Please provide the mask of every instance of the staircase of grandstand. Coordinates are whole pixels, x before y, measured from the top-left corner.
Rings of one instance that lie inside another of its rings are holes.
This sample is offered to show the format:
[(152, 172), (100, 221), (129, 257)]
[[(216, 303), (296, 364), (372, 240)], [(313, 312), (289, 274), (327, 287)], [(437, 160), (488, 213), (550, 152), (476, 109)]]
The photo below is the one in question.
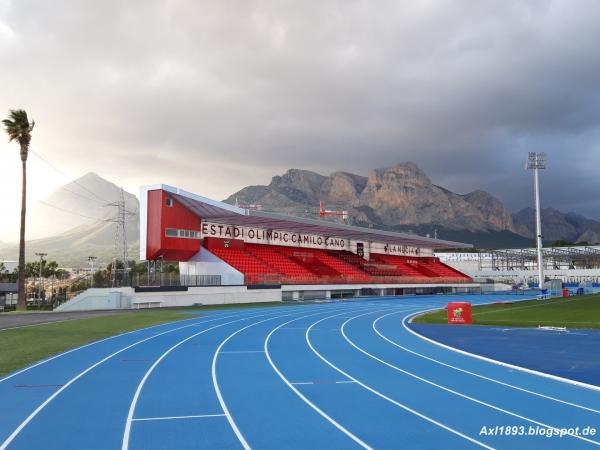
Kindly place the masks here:
[(242, 248), (211, 248), (210, 251), (245, 275), (245, 284), (329, 284), (352, 283), (421, 283), (444, 282), (463, 282), (470, 281), (469, 277), (442, 263), (436, 258), (421, 258), (375, 254), (371, 254), (369, 261), (349, 251), (330, 251), (319, 249), (298, 248), (245, 243)]

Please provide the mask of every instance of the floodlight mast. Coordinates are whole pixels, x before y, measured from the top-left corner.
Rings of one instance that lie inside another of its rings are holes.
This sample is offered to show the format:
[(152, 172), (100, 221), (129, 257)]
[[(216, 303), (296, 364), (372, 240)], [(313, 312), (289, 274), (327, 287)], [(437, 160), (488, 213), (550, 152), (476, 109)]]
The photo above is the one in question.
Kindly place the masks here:
[(538, 280), (539, 289), (544, 289), (544, 271), (542, 245), (541, 218), (539, 183), (539, 169), (546, 169), (546, 153), (529, 152), (526, 169), (533, 170), (534, 178), (534, 190), (536, 219), (536, 237), (537, 249), (538, 271)]

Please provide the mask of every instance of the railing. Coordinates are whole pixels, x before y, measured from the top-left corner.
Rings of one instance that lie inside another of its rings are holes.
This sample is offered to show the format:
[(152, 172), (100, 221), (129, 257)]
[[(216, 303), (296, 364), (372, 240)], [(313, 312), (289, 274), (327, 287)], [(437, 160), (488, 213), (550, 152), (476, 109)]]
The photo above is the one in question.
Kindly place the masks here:
[(169, 274), (150, 274), (150, 277), (146, 274), (134, 274), (131, 281), (131, 287), (160, 287), (199, 286), (221, 286), (221, 275), (192, 275), (173, 273)]
[(471, 283), (473, 280), (462, 277), (422, 277), (400, 276), (373, 276), (351, 275), (329, 276), (319, 276), (318, 279), (305, 277), (282, 276), (269, 274), (267, 275), (245, 275), (245, 284), (256, 285), (289, 285), (306, 284), (315, 285), (338, 284), (425, 284), (440, 283), (442, 284)]
[(116, 280), (108, 279), (96, 280), (92, 283), (88, 283), (85, 287), (98, 288), (135, 287), (168, 287), (191, 286), (217, 286), (221, 285), (221, 275), (181, 275), (178, 273), (163, 273), (139, 274), (135, 273), (128, 277), (124, 280), (118, 277)]

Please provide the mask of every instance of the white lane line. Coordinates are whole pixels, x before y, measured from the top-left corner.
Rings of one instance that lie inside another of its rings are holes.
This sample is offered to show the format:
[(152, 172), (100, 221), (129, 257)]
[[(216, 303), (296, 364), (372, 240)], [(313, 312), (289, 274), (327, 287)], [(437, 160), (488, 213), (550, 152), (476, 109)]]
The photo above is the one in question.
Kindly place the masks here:
[[(559, 428), (549, 425), (545, 423), (494, 405), (470, 396), (442, 385), (403, 369), (380, 358), (368, 352), (349, 339), (345, 331), (346, 325), (353, 320), (366, 315), (369, 313), (359, 315), (342, 323), (341, 332), (343, 337), (351, 346), (365, 355), (382, 364), (408, 376), (434, 387), (478, 404), (500, 412), (523, 420), (546, 428), (559, 431)], [(600, 442), (595, 441), (581, 436), (569, 435), (575, 438), (600, 446)]]
[(443, 348), (477, 359), (512, 369), (518, 370), (527, 373), (550, 379), (564, 383), (581, 387), (596, 391), (600, 391), (600, 386), (593, 385), (578, 381), (546, 373), (523, 367), (500, 361), (472, 353), (456, 348), (452, 347), (429, 338), (418, 333), (406, 325), (407, 319), (412, 319), (417, 314), (423, 314), (430, 311), (419, 311), (421, 312), (404, 317), (402, 324), (405, 329), (412, 334), (423, 340)]
[(489, 377), (449, 364), (407, 348), (390, 339), (381, 333), (377, 327), (377, 323), (381, 320), (391, 315), (396, 314), (396, 311), (377, 318), (372, 324), (372, 327), (376, 334), (389, 343), (407, 352), (440, 365), (447, 367), (460, 372), (464, 373), (520, 391), (543, 398), (578, 408), (595, 413), (600, 413), (600, 410), (598, 410), (570, 402), (527, 389)]
[(234, 350), (230, 351), (221, 351), (221, 354), (247, 354), (260, 353), (264, 353), (264, 351), (262, 350)]
[(147, 380), (154, 370), (167, 355), (184, 343), (200, 335), (212, 330), (234, 323), (259, 317), (271, 316), (277, 313), (273, 312), (271, 313), (262, 314), (244, 318), (238, 319), (213, 326), (191, 335), (181, 340), (172, 346), (160, 355), (146, 372), (137, 387), (131, 402), (126, 420), (122, 441), (122, 450), (128, 450), (131, 431), (131, 425), (139, 397), (144, 386)]
[(221, 417), (225, 417), (225, 414), (206, 414), (202, 415), (197, 415), (175, 416), (157, 417), (139, 418), (135, 418), (131, 420), (135, 422), (142, 421), (146, 421), (169, 420), (189, 419), (198, 418), (208, 418)]
[(340, 384), (344, 384), (355, 383), (354, 381), (350, 380), (343, 380), (341, 381), (318, 381), (298, 382), (291, 382), (292, 385), (323, 385)]
[[(26, 367), (2, 378), (0, 378), (0, 383), (27, 371), (61, 357), (74, 352), (109, 340), (135, 333), (149, 330), (160, 327), (163, 327), (189, 321), (196, 320), (202, 321), (200, 324), (224, 318), (239, 316), (239, 315), (245, 313), (239, 313), (223, 317), (226, 313), (218, 314), (219, 317), (213, 318), (215, 314), (211, 315), (211, 316), (197, 317), (159, 324), (122, 333), (95, 341), (83, 345), (58, 354), (48, 358)], [(203, 320), (208, 318), (210, 320)]]
[(491, 447), (440, 422), (417, 411), (391, 398), (369, 386), (355, 378), (345, 371), (338, 367), (328, 360), (315, 349), (310, 340), (310, 335), (311, 327), (334, 316), (329, 316), (314, 323), (307, 330), (305, 334), (305, 339), (309, 347), (315, 355), (332, 368), (351, 380), (355, 381), (358, 384), (365, 389), (399, 407), (435, 425), (468, 441), (487, 449), (493, 450), (493, 447)]
[[(288, 322), (282, 324), (272, 330), (265, 339), (264, 344), (264, 348), (267, 359), (272, 368), (286, 385), (299, 397), (308, 405), (330, 423), (339, 430), (363, 448), (365, 449), (372, 450), (370, 446), (363, 441), (330, 416), (328, 415), (315, 404), (306, 397), (287, 379), (274, 363), (269, 352), (268, 346), (272, 335), (278, 330), (283, 328), (286, 325), (297, 320), (303, 319), (318, 314), (314, 314), (305, 316), (291, 320)], [(345, 314), (347, 312), (344, 312), (337, 315)]]
[(283, 317), (289, 316), (294, 314), (288, 314), (284, 315), (262, 320), (246, 326), (229, 335), (227, 338), (222, 341), (216, 350), (213, 357), (211, 370), (212, 374), (213, 385), (219, 402), (231, 427), (244, 449), (249, 450), (251, 448), (240, 431), (231, 414), (224, 400), (218, 382), (216, 374), (216, 368), (218, 357), (223, 346), (232, 338), (239, 333), (249, 328), (270, 320), (277, 319)]
[[(75, 382), (95, 368), (117, 355), (127, 350), (140, 344), (155, 338), (181, 329), (188, 328), (196, 324), (192, 324), (170, 329), (160, 333), (158, 333), (133, 343), (116, 351), (87, 368), (72, 378), (65, 384), (51, 395), (32, 412), (11, 434), (0, 446), (0, 450), (5, 450), (8, 446), (16, 437), (31, 421), (35, 417), (55, 398)], [(213, 319), (212, 321), (222, 319), (222, 317)], [(208, 322), (207, 320), (202, 323)]]

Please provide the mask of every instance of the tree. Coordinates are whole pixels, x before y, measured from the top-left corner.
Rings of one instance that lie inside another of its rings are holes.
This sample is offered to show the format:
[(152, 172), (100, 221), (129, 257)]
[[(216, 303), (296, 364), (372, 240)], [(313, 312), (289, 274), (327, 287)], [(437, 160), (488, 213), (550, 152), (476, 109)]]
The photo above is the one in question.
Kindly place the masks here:
[(562, 247), (575, 245), (571, 242), (566, 240), (558, 239), (560, 240), (556, 240), (550, 244), (552, 248), (553, 247)]
[(0, 282), (6, 282), (6, 281), (10, 282), (10, 278), (11, 276), (5, 266), (3, 262), (0, 262)]
[(9, 138), (9, 142), (16, 141), (20, 147), (20, 153), (22, 165), (22, 183), (20, 237), (19, 251), (18, 282), (18, 291), (17, 310), (26, 310), (25, 275), (25, 231), (26, 209), (26, 166), (31, 138), (31, 133), (35, 125), (34, 121), (29, 122), (27, 114), (25, 110), (11, 110), (9, 113), (9, 118), (2, 121)]

